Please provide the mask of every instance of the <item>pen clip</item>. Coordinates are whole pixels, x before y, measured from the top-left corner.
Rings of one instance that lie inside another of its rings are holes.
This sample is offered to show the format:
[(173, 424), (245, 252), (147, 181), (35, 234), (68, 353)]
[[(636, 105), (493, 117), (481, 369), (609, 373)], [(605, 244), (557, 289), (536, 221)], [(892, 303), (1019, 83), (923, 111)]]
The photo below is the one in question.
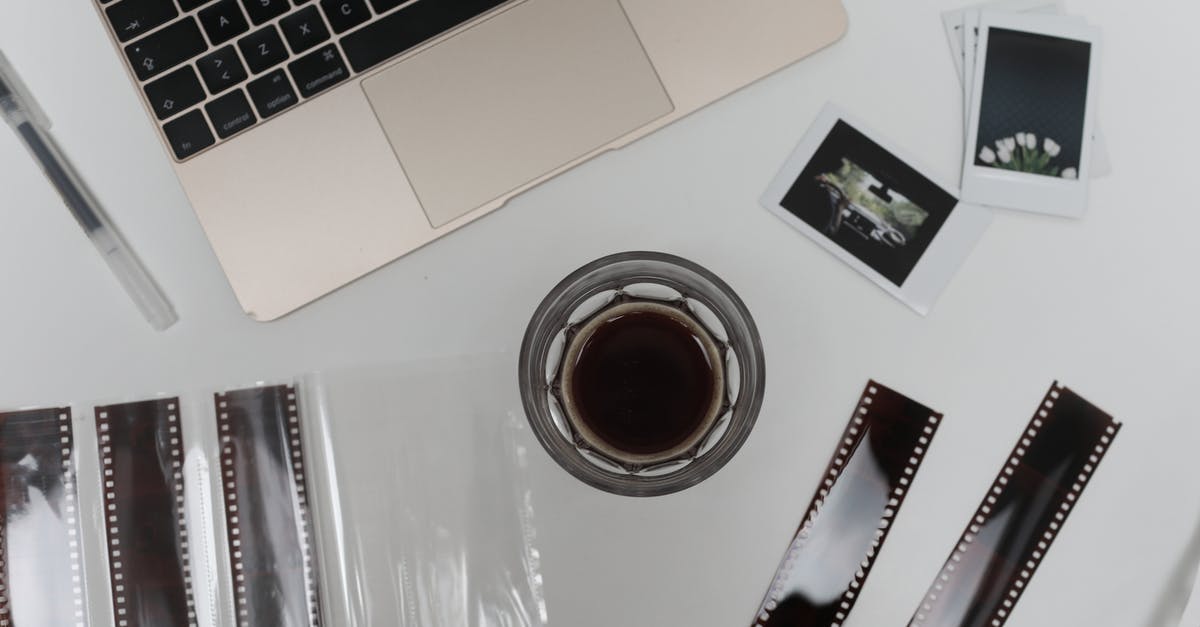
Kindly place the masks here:
[(47, 130), (51, 127), (50, 117), (46, 114), (2, 51), (0, 51), (0, 94), (5, 87), (10, 93), (18, 108), (25, 112), (31, 122), (42, 129)]

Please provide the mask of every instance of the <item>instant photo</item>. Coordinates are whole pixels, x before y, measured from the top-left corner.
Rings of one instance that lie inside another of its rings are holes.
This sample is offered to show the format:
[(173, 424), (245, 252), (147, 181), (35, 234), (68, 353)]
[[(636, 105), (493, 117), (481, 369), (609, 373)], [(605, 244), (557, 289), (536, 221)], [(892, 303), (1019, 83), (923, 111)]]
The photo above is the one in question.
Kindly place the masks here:
[[(960, 80), (963, 80), (964, 64), (964, 25), (968, 14), (976, 15), (971, 21), (972, 27), (978, 23), (978, 13), (982, 10), (1000, 11), (1014, 13), (1061, 13), (1061, 3), (1057, 0), (996, 0), (966, 7), (945, 11), (942, 15), (943, 23), (952, 55)], [(975, 46), (973, 37), (970, 45)]]
[(972, 92), (968, 147), (964, 160), (963, 197), (971, 201), (993, 206), (1079, 217), (1087, 206), (1087, 186), (1082, 180), (1090, 176), (1096, 35), (1087, 26), (1075, 20), (1058, 16), (1001, 14), (985, 12), (981, 14)]
[[(964, 88), (964, 137), (971, 135), (969, 127), (974, 81), (975, 59), (979, 30), (978, 26), (983, 10), (997, 13), (1043, 15), (1063, 15), (1062, 0), (992, 0), (992, 1), (947, 11), (941, 15), (953, 61), (959, 78)], [(1111, 174), (1111, 166), (1104, 134), (1097, 119), (1092, 135), (1093, 142), (1091, 170), (1091, 178), (1100, 178)]]
[(839, 120), (781, 202), (784, 208), (817, 230), (844, 250), (865, 263), (896, 286), (902, 286), (957, 202), (955, 198), (845, 122)]
[(837, 108), (827, 106), (762, 200), (766, 207), (924, 315), (988, 225), (990, 216), (986, 210), (960, 203), (951, 189), (934, 181), (893, 148), (872, 137)]

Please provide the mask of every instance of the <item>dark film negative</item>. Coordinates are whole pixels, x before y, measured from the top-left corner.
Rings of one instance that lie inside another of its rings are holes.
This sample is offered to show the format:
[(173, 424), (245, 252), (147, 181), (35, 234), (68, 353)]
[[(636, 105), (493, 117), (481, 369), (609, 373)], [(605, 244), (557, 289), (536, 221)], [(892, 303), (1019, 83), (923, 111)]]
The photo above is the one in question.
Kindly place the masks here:
[(287, 385), (235, 391), (214, 395), (221, 446), (221, 465), (230, 555), (233, 568), (235, 606), (238, 626), (277, 625), (319, 627), (320, 611), (314, 567), (314, 554), (310, 542), (310, 521), (300, 425), (295, 389)]
[(82, 627), (85, 623), (80, 565), (78, 512), (72, 456), (74, 448), (70, 411), (67, 407), (0, 413), (0, 500), (5, 505), (0, 522), (0, 627), (57, 625)]
[(184, 499), (184, 449), (178, 399), (171, 398), (105, 406), (95, 408), (102, 476), (115, 627), (196, 627), (196, 618), (192, 593)]
[(1002, 627), (1119, 430), (1120, 423), (1057, 382), (1050, 389), (951, 554), (910, 623), (910, 627)]
[(872, 380), (865, 390), (760, 609), (752, 627), (840, 627), (854, 605), (943, 416), (938, 413)]

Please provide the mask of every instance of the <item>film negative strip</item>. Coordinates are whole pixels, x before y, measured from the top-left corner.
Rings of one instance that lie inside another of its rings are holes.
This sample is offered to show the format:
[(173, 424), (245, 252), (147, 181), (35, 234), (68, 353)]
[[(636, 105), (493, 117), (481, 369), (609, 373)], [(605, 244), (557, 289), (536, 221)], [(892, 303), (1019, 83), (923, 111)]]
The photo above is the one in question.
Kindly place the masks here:
[(116, 627), (196, 627), (196, 617), (191, 581), (184, 495), (184, 448), (178, 399), (170, 398), (96, 407), (95, 411), (103, 485), (103, 498), (114, 613)]
[(1121, 427), (1113, 418), (1056, 382), (1049, 390), (909, 624), (913, 627), (1003, 627), (1007, 619)]
[[(5, 550), (7, 519), (0, 526), (0, 626), (7, 627), (13, 624), (11, 605), (9, 598), (10, 593), (7, 561), (8, 557)], [(7, 482), (7, 477), (0, 473), (0, 491), (7, 506), (8, 494), (3, 490)], [(7, 511), (4, 516), (7, 517)]]
[(221, 464), (229, 547), (233, 569), (235, 608), (239, 627), (274, 625), (319, 627), (321, 614), (314, 565), (303, 449), (295, 388), (288, 386), (272, 386), (235, 391), (214, 395), (221, 446)]
[(842, 625), (854, 605), (943, 416), (938, 413), (872, 380), (866, 387), (825, 474), (753, 623), (753, 627), (836, 627)]
[[(13, 624), (11, 609), (8, 568), (7, 561), (8, 557), (5, 550), (7, 520), (7, 511), (5, 511), (5, 520), (0, 522), (0, 626), (7, 627)], [(8, 495), (5, 489), (9, 478), (0, 470), (0, 497), (3, 497), (7, 509)]]
[(5, 505), (0, 521), (0, 627), (44, 625), (74, 625), (82, 627), (86, 624), (83, 602), (79, 527), (73, 458), (74, 440), (69, 407), (0, 413), (0, 501)]

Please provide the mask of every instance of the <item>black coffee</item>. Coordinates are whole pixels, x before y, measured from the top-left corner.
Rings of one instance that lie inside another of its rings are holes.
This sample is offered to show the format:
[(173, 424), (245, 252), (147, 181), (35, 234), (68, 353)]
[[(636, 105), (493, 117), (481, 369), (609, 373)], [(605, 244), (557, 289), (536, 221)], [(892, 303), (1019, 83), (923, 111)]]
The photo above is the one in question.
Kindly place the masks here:
[(600, 323), (578, 339), (577, 354), (563, 384), (570, 399), (569, 417), (584, 424), (594, 435), (619, 453), (650, 455), (668, 452), (698, 438), (712, 423), (723, 387), (720, 362), (713, 364), (714, 346), (710, 337), (696, 324), (689, 325), (678, 318), (687, 315), (658, 304), (640, 308), (619, 307), (600, 316)]

